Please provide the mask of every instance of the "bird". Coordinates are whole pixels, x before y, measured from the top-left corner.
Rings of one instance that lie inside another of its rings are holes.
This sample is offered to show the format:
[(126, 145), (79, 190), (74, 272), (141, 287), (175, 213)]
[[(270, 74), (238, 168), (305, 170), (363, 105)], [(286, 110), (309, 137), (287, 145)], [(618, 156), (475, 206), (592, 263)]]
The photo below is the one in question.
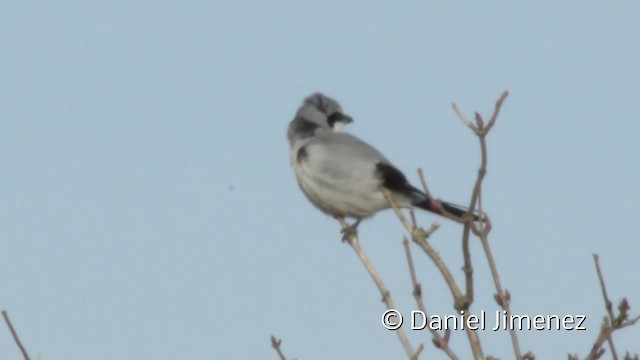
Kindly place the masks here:
[[(353, 122), (353, 118), (345, 113), (339, 103), (334, 99), (318, 91), (306, 97), (288, 126), (287, 135), (290, 147), (290, 161), (300, 188), (308, 200), (322, 212), (337, 219), (351, 218), (356, 220), (349, 228), (353, 233), (362, 220), (370, 217), (382, 210), (390, 208), (389, 202), (385, 196), (386, 190), (399, 208), (417, 208), (446, 217), (464, 224), (470, 214), (467, 208), (444, 201), (434, 200), (424, 192), (410, 184), (405, 175), (395, 166), (376, 148), (346, 131), (345, 127)], [(478, 214), (471, 214), (474, 221), (479, 219)]]

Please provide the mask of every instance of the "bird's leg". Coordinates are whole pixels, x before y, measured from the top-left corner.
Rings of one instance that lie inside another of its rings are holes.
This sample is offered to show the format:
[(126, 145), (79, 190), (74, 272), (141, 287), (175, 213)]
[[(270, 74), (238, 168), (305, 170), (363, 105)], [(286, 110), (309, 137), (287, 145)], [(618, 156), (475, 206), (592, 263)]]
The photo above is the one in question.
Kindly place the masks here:
[(342, 241), (346, 241), (350, 240), (351, 237), (357, 236), (357, 228), (362, 219), (358, 219), (351, 225), (349, 225), (343, 217), (339, 217), (337, 218), (340, 223), (342, 227), (341, 233), (343, 234)]

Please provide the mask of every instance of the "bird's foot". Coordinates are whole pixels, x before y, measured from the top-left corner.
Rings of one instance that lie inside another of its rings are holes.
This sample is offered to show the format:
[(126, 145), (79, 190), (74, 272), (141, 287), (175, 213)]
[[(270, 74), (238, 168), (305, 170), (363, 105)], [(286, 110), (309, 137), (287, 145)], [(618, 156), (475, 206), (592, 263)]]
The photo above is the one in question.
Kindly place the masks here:
[(343, 234), (342, 238), (342, 242), (349, 241), (352, 237), (357, 237), (358, 233), (357, 232), (357, 228), (359, 224), (362, 219), (358, 219), (356, 222), (351, 225), (348, 225), (348, 223), (342, 219), (341, 224), (343, 227), (341, 231), (342, 235)]
[(342, 242), (348, 241), (353, 237), (357, 237), (357, 229), (350, 226), (348, 227), (344, 228), (341, 231), (342, 235)]

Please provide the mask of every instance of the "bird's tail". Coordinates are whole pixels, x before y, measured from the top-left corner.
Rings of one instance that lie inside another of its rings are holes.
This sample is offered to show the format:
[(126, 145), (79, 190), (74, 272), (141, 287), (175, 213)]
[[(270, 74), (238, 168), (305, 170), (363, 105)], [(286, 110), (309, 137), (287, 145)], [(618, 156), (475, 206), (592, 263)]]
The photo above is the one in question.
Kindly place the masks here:
[[(466, 217), (469, 213), (469, 209), (465, 207), (442, 201), (433, 201), (427, 198), (414, 203), (413, 204), (414, 206), (430, 212), (431, 212), (450, 218), (453, 216), (455, 221), (456, 220), (464, 223)], [(480, 214), (477, 211), (472, 214), (473, 218), (473, 221), (479, 221), (481, 218)], [(446, 216), (448, 212), (450, 216)]]

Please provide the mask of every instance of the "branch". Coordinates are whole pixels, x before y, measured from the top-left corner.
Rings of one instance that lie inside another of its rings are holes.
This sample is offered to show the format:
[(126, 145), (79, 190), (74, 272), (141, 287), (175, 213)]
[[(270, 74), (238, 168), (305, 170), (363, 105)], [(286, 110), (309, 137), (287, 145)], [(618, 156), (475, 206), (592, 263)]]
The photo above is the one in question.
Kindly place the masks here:
[[(491, 222), (488, 216), (483, 213), (482, 204), (482, 184), (487, 172), (488, 154), (487, 156), (486, 136), (494, 125), (496, 121), (502, 105), (508, 94), (506, 90), (496, 102), (493, 114), (486, 126), (484, 120), (480, 114), (475, 113), (475, 124), (472, 124), (469, 120), (458, 108), (456, 104), (452, 104), (454, 111), (465, 125), (471, 129), (479, 139), (481, 151), (481, 163), (473, 190), (469, 207), (469, 212), (474, 214), (477, 203), (480, 215), (480, 224), (476, 225), (473, 221), (473, 218), (468, 218), (464, 226), (463, 233), (462, 245), (464, 264), (463, 269), (465, 276), (467, 307), (474, 301), (473, 270), (469, 245), (470, 232), (472, 231), (480, 238), (491, 272), (495, 287), (497, 292), (495, 297), (499, 305), (506, 311), (507, 315), (511, 314), (509, 303), (510, 303), (510, 293), (503, 291), (496, 265), (488, 240), (488, 234), (491, 229)], [(516, 359), (522, 359), (519, 343), (515, 329), (509, 329), (510, 334)]]
[[(612, 307), (612, 303), (608, 297), (604, 280), (600, 267), (599, 261), (599, 257), (597, 254), (593, 254), (594, 261), (600, 284), (602, 292), (603, 297), (605, 302), (605, 307), (608, 313), (609, 317), (609, 322), (612, 323), (615, 321), (615, 318)], [(618, 360), (617, 352), (610, 332), (607, 336), (607, 340), (612, 353), (613, 360)]]
[[(416, 300), (419, 310), (425, 314), (425, 317), (428, 317), (424, 304), (422, 296), (422, 292), (420, 283), (418, 283), (416, 273), (410, 248), (408, 239), (403, 236), (403, 244), (407, 258), (411, 280), (413, 285), (413, 294)], [(448, 339), (443, 338), (438, 331), (430, 327), (427, 327), (434, 337), (433, 342), (436, 347), (442, 350), (453, 360), (457, 360), (458, 358), (449, 346)], [(437, 229), (433, 224), (431, 229), (431, 233)], [(448, 333), (451, 330), (447, 329)]]
[(418, 347), (416, 351), (409, 357), (409, 360), (417, 360), (419, 356), (423, 350), (424, 348), (424, 346), (421, 342)]
[(439, 228), (439, 223), (433, 223), (431, 228), (425, 231), (425, 230), (419, 227), (414, 227), (406, 218), (393, 199), (388, 191), (384, 190), (385, 197), (400, 220), (405, 226), (408, 231), (412, 234), (412, 240), (421, 247), (434, 263), (445, 279), (455, 300), (456, 304), (455, 306), (456, 310), (460, 310), (458, 304), (463, 296), (458, 287), (452, 274), (438, 253), (426, 240), (433, 232)]
[(280, 346), (282, 341), (281, 339), (276, 339), (274, 335), (272, 335), (271, 338), (271, 344), (279, 356), (280, 360), (287, 360), (285, 356), (281, 350)]
[[(467, 303), (466, 298), (461, 292), (457, 285), (453, 276), (449, 269), (436, 250), (427, 242), (427, 238), (440, 226), (435, 222), (430, 229), (425, 231), (423, 228), (413, 226), (404, 215), (395, 202), (388, 191), (384, 189), (384, 194), (389, 204), (403, 224), (412, 235), (412, 240), (423, 249), (423, 250), (436, 266), (441, 273), (451, 292), (454, 302), (454, 308), (459, 311), (464, 309), (465, 304)], [(484, 359), (481, 346), (477, 332), (468, 328), (465, 328), (475, 359)], [(462, 315), (462, 321), (466, 321), (467, 310)]]
[(609, 344), (613, 359), (619, 359), (612, 338), (613, 332), (620, 329), (631, 326), (640, 320), (640, 316), (630, 319), (628, 313), (630, 306), (625, 298), (622, 299), (618, 307), (619, 313), (616, 317), (612, 308), (612, 303), (609, 298), (606, 290), (605, 281), (600, 268), (599, 257), (597, 254), (593, 254), (594, 261), (599, 280), (603, 297), (608, 315), (604, 317), (600, 332), (590, 351), (585, 360), (593, 360), (598, 359), (604, 354), (605, 350), (602, 346), (606, 340)]
[(2, 314), (7, 325), (12, 335), (15, 342), (19, 348), (25, 360), (30, 360), (30, 358), (26, 350), (22, 344), (9, 318), (8, 314), (6, 310), (2, 310)]
[[(382, 300), (386, 305), (388, 309), (394, 309), (393, 301), (390, 293), (387, 289), (372, 263), (366, 254), (362, 249), (359, 244), (358, 236), (355, 233), (343, 218), (338, 218), (340, 223), (346, 236), (346, 241), (349, 243), (356, 253), (378, 288), (382, 296)], [(416, 358), (419, 353), (414, 351), (402, 328), (395, 330), (395, 331), (409, 358)]]

